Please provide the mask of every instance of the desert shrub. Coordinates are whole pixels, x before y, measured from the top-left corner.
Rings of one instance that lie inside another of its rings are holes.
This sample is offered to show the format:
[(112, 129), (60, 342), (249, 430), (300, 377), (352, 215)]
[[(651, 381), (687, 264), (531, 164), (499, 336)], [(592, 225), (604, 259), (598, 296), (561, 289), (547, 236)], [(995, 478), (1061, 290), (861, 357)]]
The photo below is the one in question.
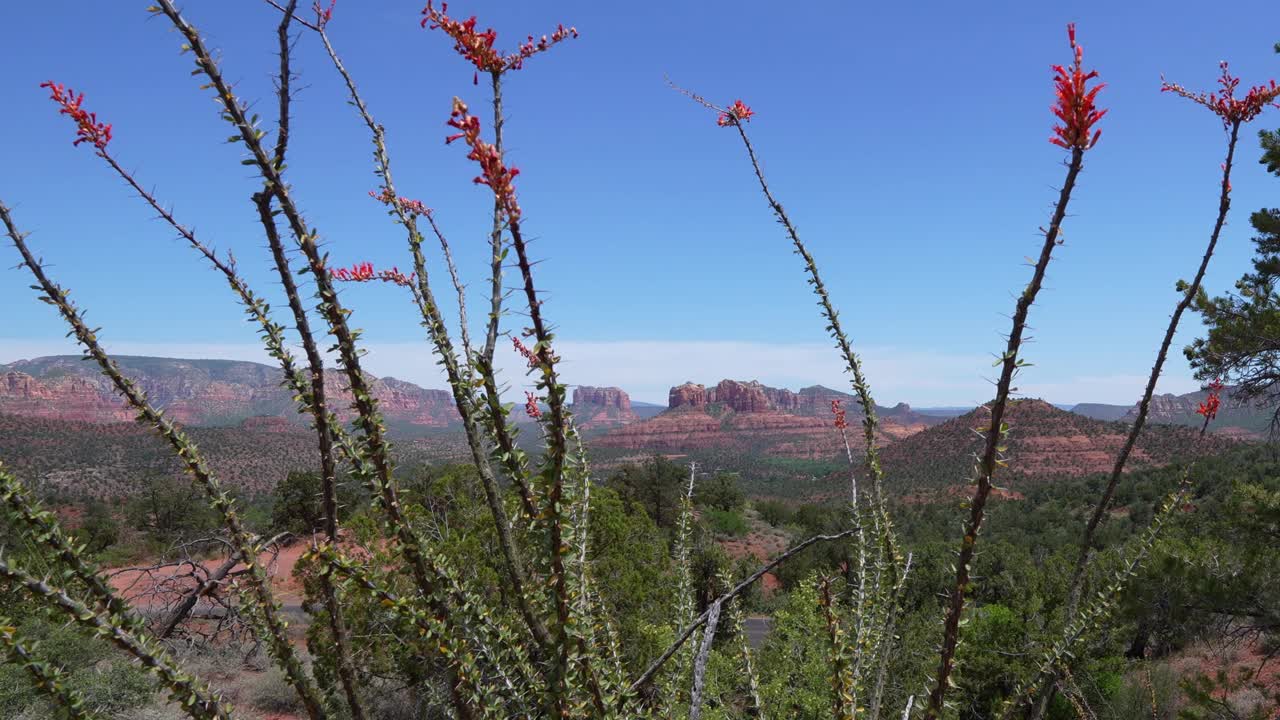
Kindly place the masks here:
[(747, 522), (740, 512), (730, 510), (710, 509), (705, 512), (706, 519), (712, 531), (717, 534), (738, 537), (746, 534), (749, 530)]
[[(24, 635), (37, 643), (42, 653), (65, 672), (67, 685), (83, 695), (85, 706), (104, 714), (113, 714), (139, 707), (150, 699), (155, 691), (148, 674), (127, 656), (74, 628), (34, 619), (22, 624), (21, 629)], [(14, 665), (0, 665), (0, 717), (56, 717), (56, 710), (42, 695), (31, 693), (30, 680), (23, 669)]]
[(794, 511), (786, 504), (779, 500), (755, 500), (753, 504), (763, 520), (773, 527), (778, 527), (791, 523), (794, 517)]
[(289, 684), (283, 673), (276, 668), (272, 667), (260, 672), (246, 673), (248, 677), (244, 690), (248, 703), (255, 708), (266, 713), (285, 714), (295, 714), (304, 709), (297, 694)]
[(726, 512), (738, 510), (745, 502), (745, 497), (736, 474), (724, 472), (719, 472), (709, 478), (705, 478), (696, 485), (694, 495), (695, 506), (702, 508), (707, 508)]
[(189, 481), (166, 475), (151, 475), (138, 483), (137, 492), (125, 504), (125, 514), (132, 527), (145, 533), (151, 540), (160, 545), (167, 545), (181, 539), (190, 539), (202, 535), (212, 534), (220, 525), (217, 515), (209, 508), (201, 494)]
[[(288, 473), (276, 486), (272, 495), (270, 527), (277, 532), (289, 532), (299, 535), (307, 535), (324, 528), (322, 479), (319, 473), (312, 471)], [(340, 478), (336, 481), (339, 514), (338, 518), (341, 523), (351, 513), (365, 504), (367, 496), (357, 491), (352, 482), (345, 478)]]
[(92, 500), (86, 504), (83, 516), (76, 532), (77, 539), (84, 544), (87, 551), (93, 554), (98, 554), (116, 544), (120, 538), (120, 524), (112, 514), (106, 503), (99, 500)]
[(765, 703), (779, 717), (817, 719), (830, 717), (831, 703), (826, 676), (828, 653), (823, 643), (824, 627), (817, 605), (817, 596), (810, 576), (789, 594), (785, 605), (776, 611), (772, 630), (759, 654), (761, 694)]

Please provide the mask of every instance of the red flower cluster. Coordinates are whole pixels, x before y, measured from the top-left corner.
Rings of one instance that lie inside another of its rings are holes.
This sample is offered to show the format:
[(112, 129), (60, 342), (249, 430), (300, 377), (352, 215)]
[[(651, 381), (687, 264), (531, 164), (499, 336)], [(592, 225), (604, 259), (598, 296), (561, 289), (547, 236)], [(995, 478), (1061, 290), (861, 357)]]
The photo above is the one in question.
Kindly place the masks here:
[(739, 99), (734, 102), (727, 111), (722, 111), (717, 120), (717, 124), (722, 127), (733, 126), (737, 125), (741, 122), (749, 121), (755, 113)]
[(407, 213), (414, 215), (430, 216), (432, 212), (431, 208), (426, 207), (421, 201), (408, 198), (402, 196), (398, 197), (394, 196), (389, 189), (384, 187), (381, 193), (376, 193), (369, 190), (369, 196), (387, 205), (397, 204)]
[(415, 282), (416, 274), (405, 275), (395, 267), (389, 270), (376, 271), (372, 263), (365, 262), (356, 264), (349, 268), (338, 268), (330, 271), (330, 275), (334, 280), (348, 282), (367, 282), (376, 280), (395, 284), (404, 287), (413, 287)]
[(846, 410), (842, 407), (841, 400), (835, 399), (831, 401), (831, 410), (835, 418), (834, 423), (835, 427), (842, 430), (848, 427), (846, 416)]
[(443, 3), (437, 11), (432, 2), (428, 2), (421, 14), (425, 16), (421, 22), (422, 28), (441, 29), (453, 39), (455, 51), (475, 66), (477, 70), (495, 73), (521, 69), (525, 60), (570, 37), (575, 38), (579, 35), (575, 28), (559, 25), (554, 33), (549, 37), (545, 35), (536, 40), (531, 34), (526, 42), (520, 45), (518, 51), (505, 55), (493, 48), (498, 34), (492, 27), (481, 32), (476, 30), (477, 18), (473, 16), (464, 21), (455, 20), (447, 15), (447, 3)]
[(99, 150), (105, 150), (112, 137), (112, 124), (99, 123), (96, 119), (96, 114), (85, 111), (82, 107), (84, 97), (83, 93), (77, 94), (60, 83), (48, 82), (41, 83), (40, 87), (50, 89), (52, 100), (61, 106), (60, 114), (69, 115), (77, 124), (77, 138), (72, 145), (77, 146), (83, 142), (89, 142)]
[(1225, 388), (1220, 379), (1216, 379), (1208, 386), (1209, 394), (1205, 402), (1199, 403), (1197, 408), (1196, 413), (1205, 417), (1207, 422), (1215, 419), (1220, 406), (1220, 393)]
[(479, 163), (481, 167), (481, 175), (474, 178), (473, 182), (489, 186), (511, 220), (519, 219), (520, 212), (512, 182), (519, 172), (518, 168), (505, 166), (496, 147), (480, 139), (480, 122), (478, 118), (469, 115), (467, 105), (455, 96), (451, 116), (446, 124), (461, 131), (446, 138), (447, 145), (461, 138), (472, 149), (467, 157)]
[(512, 340), (514, 349), (525, 358), (530, 368), (536, 367), (539, 363), (537, 356), (527, 347), (522, 343), (518, 337), (512, 335)]
[(530, 418), (537, 419), (542, 416), (542, 412), (538, 405), (537, 399), (533, 392), (526, 391), (526, 402), (525, 409), (526, 413)]
[(1051, 111), (1063, 124), (1054, 126), (1050, 142), (1064, 148), (1077, 148), (1083, 151), (1094, 147), (1100, 138), (1100, 130), (1093, 130), (1093, 125), (1109, 111), (1096, 108), (1096, 96), (1106, 84), (1098, 84), (1089, 89), (1088, 82), (1099, 77), (1096, 71), (1084, 72), (1082, 64), (1082, 47), (1076, 43), (1074, 23), (1067, 25), (1070, 44), (1074, 52), (1074, 60), (1069, 69), (1059, 65), (1052, 66), (1057, 100)]
[(322, 8), (320, 1), (316, 0), (313, 3), (312, 8), (317, 17), (316, 24), (322, 31), (332, 18), (334, 8), (336, 4), (336, 0), (330, 0), (328, 8)]
[(1220, 62), (1221, 75), (1218, 81), (1221, 87), (1221, 94), (1215, 92), (1205, 93), (1192, 93), (1182, 86), (1174, 83), (1162, 82), (1161, 92), (1172, 92), (1207, 108), (1222, 118), (1225, 128), (1246, 123), (1257, 117), (1269, 105), (1280, 107), (1275, 101), (1280, 95), (1280, 88), (1273, 79), (1269, 84), (1251, 87), (1243, 98), (1238, 99), (1233, 96), (1240, 83), (1240, 78), (1230, 75), (1227, 61)]

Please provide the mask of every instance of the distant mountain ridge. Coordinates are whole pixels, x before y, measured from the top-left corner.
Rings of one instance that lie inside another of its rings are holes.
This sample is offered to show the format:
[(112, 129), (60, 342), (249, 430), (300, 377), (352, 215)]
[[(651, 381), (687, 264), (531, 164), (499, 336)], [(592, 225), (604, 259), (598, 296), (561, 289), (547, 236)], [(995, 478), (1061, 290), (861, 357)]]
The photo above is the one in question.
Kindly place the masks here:
[[(592, 448), (667, 453), (725, 451), (752, 462), (761, 457), (829, 461), (845, 453), (833, 420), (832, 401), (846, 411), (856, 454), (861, 451), (859, 407), (853, 395), (816, 385), (794, 391), (728, 378), (710, 386), (688, 382), (671, 388), (666, 408), (633, 402), (617, 387), (577, 386), (571, 407)], [(146, 472), (176, 472), (173, 462), (147, 428), (138, 425), (95, 366), (76, 356), (54, 356), (0, 365), (0, 458), (17, 471), (54, 487), (76, 492), (127, 493), (130, 482)], [(233, 486), (266, 490), (287, 470), (313, 466), (314, 440), (274, 367), (254, 362), (122, 356), (117, 362), (171, 417), (189, 427)], [(1020, 400), (1010, 405), (1011, 480), (1088, 474), (1108, 469), (1128, 428), (1124, 421), (1104, 422), (1086, 417), (1085, 412), (1108, 412), (1110, 407), (1084, 404), (1067, 413), (1042, 401)], [(891, 407), (877, 406), (882, 461), (890, 478), (904, 493), (962, 483), (971, 471), (981, 409), (951, 419), (925, 414), (904, 403)], [(388, 377), (370, 379), (390, 427), (402, 430), (395, 443), (405, 460), (461, 456), (461, 434), (451, 394)], [(1197, 447), (1195, 407), (1205, 393), (1157, 396), (1152, 405), (1152, 420), (1134, 452), (1134, 466), (1165, 464)], [(1222, 430), (1199, 446), (1207, 453), (1258, 433), (1231, 430), (1248, 422), (1263, 430), (1271, 412), (1241, 405), (1228, 397), (1213, 428)], [(338, 371), (326, 373), (333, 408), (348, 419), (350, 397)], [(514, 421), (531, 422), (517, 406)]]
[[(755, 381), (724, 380), (711, 386), (688, 382), (671, 388), (666, 407), (632, 401), (620, 387), (575, 387), (573, 408), (580, 428), (597, 432), (625, 430), (605, 442), (637, 449), (676, 450), (686, 447), (735, 446), (771, 427), (792, 437), (798, 445), (779, 444), (780, 454), (814, 458), (839, 449), (828, 436), (831, 400), (843, 402), (852, 423), (859, 410), (854, 396), (815, 384), (796, 391), (770, 387)], [(232, 426), (254, 416), (280, 417), (304, 427), (309, 419), (298, 414), (289, 392), (280, 386), (280, 370), (272, 366), (248, 361), (121, 356), (116, 360), (171, 417), (187, 426)], [(127, 422), (135, 418), (94, 365), (77, 356), (48, 356), (0, 365), (0, 414), (98, 423)], [(413, 433), (428, 429), (451, 430), (460, 426), (451, 391), (425, 388), (392, 377), (373, 378), (370, 383), (390, 426)], [(1214, 434), (1257, 439), (1267, 436), (1275, 407), (1256, 407), (1236, 400), (1227, 389), (1219, 416), (1209, 427)], [(959, 407), (927, 408), (917, 411), (904, 403), (891, 407), (876, 408), (888, 443), (965, 412)], [(1199, 427), (1203, 418), (1194, 412), (1207, 393), (1159, 394), (1152, 399), (1150, 423)], [(1104, 421), (1133, 421), (1136, 406), (1083, 403), (1071, 407), (1072, 413)], [(332, 407), (348, 420), (350, 396), (341, 373), (333, 369), (325, 374)], [(515, 413), (515, 421), (526, 422), (523, 413)], [(726, 414), (741, 415), (737, 420), (726, 419)]]
[[(255, 416), (279, 416), (304, 425), (309, 419), (298, 414), (290, 393), (281, 385), (282, 375), (278, 368), (248, 361), (179, 359), (120, 355), (115, 358), (124, 374), (135, 380), (155, 404), (180, 423), (191, 426), (229, 426)], [(95, 365), (77, 356), (50, 356), (0, 365), (0, 414), (101, 423), (133, 420), (133, 415)], [(389, 377), (371, 378), (370, 385), (388, 422), (443, 428), (459, 422), (450, 392), (427, 389)], [(331, 409), (346, 419), (351, 398), (340, 371), (326, 372), (325, 381)]]
[[(298, 413), (290, 392), (281, 386), (282, 374), (278, 368), (256, 362), (209, 359), (184, 359), (138, 356), (115, 357), (123, 372), (138, 383), (154, 403), (182, 425), (197, 427), (222, 427), (238, 425), (252, 417), (281, 417), (302, 427), (311, 420)], [(97, 366), (77, 356), (47, 356), (0, 365), (0, 415), (93, 423), (130, 422), (137, 415), (125, 406), (106, 377), (99, 373)], [(370, 384), (383, 414), (391, 427), (411, 431), (461, 427), (451, 391), (424, 388), (392, 377), (371, 377)], [(586, 430), (625, 425), (653, 412), (649, 407), (633, 410), (628, 395), (619, 388), (577, 387), (574, 397), (578, 426)], [(326, 369), (325, 382), (331, 408), (344, 420), (351, 419), (351, 397), (342, 372)], [(521, 412), (513, 416), (518, 423), (528, 420)]]
[[(148, 476), (160, 475), (184, 478), (185, 472), (169, 446), (150, 428), (138, 423), (102, 423), (0, 414), (0, 456), (6, 468), (39, 489), (75, 497), (121, 498), (131, 496)], [(253, 493), (269, 492), (291, 471), (320, 469), (313, 431), (280, 417), (251, 417), (234, 426), (191, 427), (186, 430), (202, 451), (210, 467), (228, 488)], [(460, 461), (470, 456), (461, 433), (450, 432), (394, 441), (391, 452), (398, 466), (445, 461)]]
[[(1246, 439), (1260, 439), (1268, 435), (1277, 409), (1273, 404), (1257, 404), (1241, 400), (1233, 395), (1231, 387), (1222, 392), (1222, 404), (1217, 416), (1209, 425), (1209, 432)], [(1153, 395), (1147, 417), (1149, 423), (1178, 425), (1199, 428), (1205, 419), (1195, 411), (1207, 398), (1209, 392), (1201, 390), (1179, 395), (1170, 393)], [(1137, 418), (1137, 403), (1130, 405), (1116, 405), (1097, 403), (1082, 403), (1071, 408), (1072, 412), (1096, 419), (1132, 423)]]
[(1131, 410), (1132, 406), (1097, 403), (1081, 403), (1070, 408), (1071, 412), (1095, 419), (1109, 422), (1121, 420)]

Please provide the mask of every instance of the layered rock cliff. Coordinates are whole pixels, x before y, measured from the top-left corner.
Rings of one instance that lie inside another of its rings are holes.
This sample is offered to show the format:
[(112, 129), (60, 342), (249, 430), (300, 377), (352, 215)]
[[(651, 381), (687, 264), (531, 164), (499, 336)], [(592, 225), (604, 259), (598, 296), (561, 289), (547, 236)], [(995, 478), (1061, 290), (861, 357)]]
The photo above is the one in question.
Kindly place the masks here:
[[(776, 412), (802, 416), (831, 417), (831, 401), (840, 401), (850, 415), (861, 415), (855, 396), (818, 385), (794, 391), (766, 386), (757, 381), (740, 381), (727, 379), (710, 388), (690, 382), (672, 388), (669, 393), (669, 410), (683, 407), (700, 408), (719, 405), (721, 409), (744, 413)], [(891, 408), (876, 406), (877, 417), (891, 417), (898, 421), (932, 423), (927, 416), (916, 413), (905, 403), (900, 403)]]
[[(665, 452), (720, 448), (760, 451), (777, 456), (811, 458), (833, 457), (843, 452), (843, 444), (833, 425), (831, 401), (840, 400), (852, 425), (861, 413), (854, 396), (819, 386), (807, 387), (797, 392), (765, 386), (757, 381), (739, 381), (726, 379), (711, 387), (689, 382), (670, 388), (668, 410), (655, 417), (612, 431), (596, 442), (602, 446)], [(876, 407), (881, 420), (879, 441), (884, 444), (913, 434), (943, 420), (915, 413), (905, 403), (891, 408)]]
[[(137, 381), (153, 402), (179, 423), (191, 426), (229, 426), (255, 416), (279, 416), (302, 425), (308, 420), (298, 414), (289, 392), (282, 387), (280, 370), (258, 363), (218, 360), (190, 360), (123, 356), (116, 358), (125, 374)], [(76, 356), (59, 356), (20, 361), (0, 368), (0, 414), (49, 419), (100, 423), (130, 421), (136, 415), (125, 407), (107, 378), (98, 373), (96, 366)], [(392, 378), (373, 379), (370, 384), (387, 420), (416, 426), (445, 427), (458, 421), (451, 395), (445, 390), (430, 390)], [(326, 387), (331, 407), (344, 419), (350, 419), (350, 394), (340, 372), (326, 372)]]
[(578, 428), (585, 430), (596, 430), (617, 427), (630, 424), (639, 420), (638, 416), (632, 409), (630, 399), (626, 392), (616, 387), (603, 387), (579, 386), (574, 389), (571, 408)]

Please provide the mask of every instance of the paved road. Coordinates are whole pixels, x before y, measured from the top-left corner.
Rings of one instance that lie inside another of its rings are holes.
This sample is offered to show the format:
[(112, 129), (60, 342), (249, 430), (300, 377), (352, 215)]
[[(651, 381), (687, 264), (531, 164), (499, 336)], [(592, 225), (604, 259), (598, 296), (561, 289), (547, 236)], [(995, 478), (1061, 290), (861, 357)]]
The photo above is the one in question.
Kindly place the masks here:
[(753, 649), (760, 649), (772, 628), (773, 622), (772, 618), (761, 616), (749, 616), (744, 621), (745, 629), (749, 639), (750, 644)]

